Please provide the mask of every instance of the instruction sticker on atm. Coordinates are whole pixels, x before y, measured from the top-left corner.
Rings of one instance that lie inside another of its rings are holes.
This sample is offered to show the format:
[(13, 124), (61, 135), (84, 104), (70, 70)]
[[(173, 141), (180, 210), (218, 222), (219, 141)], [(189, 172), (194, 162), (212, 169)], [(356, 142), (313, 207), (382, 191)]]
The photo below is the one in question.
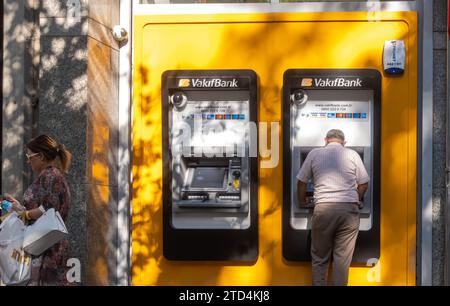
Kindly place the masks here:
[(223, 147), (232, 146), (242, 143), (245, 139), (245, 133), (249, 118), (247, 115), (249, 107), (249, 101), (189, 101), (186, 106), (183, 112), (174, 113), (174, 121), (180, 123), (184, 123), (188, 125), (180, 124), (179, 127), (182, 131), (186, 126), (190, 126), (191, 145), (199, 147), (214, 147), (219, 146)]
[(334, 120), (357, 121), (367, 121), (369, 117), (369, 103), (365, 102), (354, 102), (356, 101), (348, 102), (343, 101), (327, 102), (317, 102), (309, 101), (302, 110), (299, 116), (304, 119), (313, 119)]

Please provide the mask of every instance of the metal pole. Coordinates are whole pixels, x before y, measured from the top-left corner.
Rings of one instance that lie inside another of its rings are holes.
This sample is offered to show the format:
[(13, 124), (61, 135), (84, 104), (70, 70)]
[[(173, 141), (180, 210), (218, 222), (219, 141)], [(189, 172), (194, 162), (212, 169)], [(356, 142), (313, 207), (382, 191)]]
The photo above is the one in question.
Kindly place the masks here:
[(132, 25), (133, 19), (133, 5), (132, 1), (126, 0), (120, 0), (120, 24), (128, 33), (128, 41), (120, 48), (119, 77), (119, 129), (118, 180), (118, 212), (117, 216), (118, 234), (118, 242), (116, 254), (117, 258), (117, 285), (131, 285), (131, 155), (132, 157), (131, 148), (132, 144), (131, 137), (131, 119), (132, 113), (131, 109), (132, 101), (132, 47), (133, 29)]
[(417, 256), (418, 269), (417, 274), (417, 285), (432, 286), (432, 206), (433, 152), (433, 0), (418, 0), (419, 22), (419, 72), (418, 119), (418, 177), (420, 181), (418, 181), (418, 193), (417, 236), (418, 241)]

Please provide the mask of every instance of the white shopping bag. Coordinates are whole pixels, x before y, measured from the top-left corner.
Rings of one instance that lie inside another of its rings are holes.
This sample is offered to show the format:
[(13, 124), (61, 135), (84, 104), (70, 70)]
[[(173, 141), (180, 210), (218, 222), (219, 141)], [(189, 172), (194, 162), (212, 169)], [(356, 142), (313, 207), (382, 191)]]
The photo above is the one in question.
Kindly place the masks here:
[(18, 285), (27, 283), (29, 281), (31, 274), (31, 256), (25, 253), (22, 247), (25, 229), (26, 227), (23, 222), (15, 212), (12, 212), (0, 225), (0, 277), (2, 282), (6, 285)]
[(38, 256), (68, 235), (68, 232), (60, 214), (52, 208), (45, 212), (41, 217), (37, 219), (35, 223), (27, 227), (25, 231), (23, 243), (23, 248), (27, 253)]

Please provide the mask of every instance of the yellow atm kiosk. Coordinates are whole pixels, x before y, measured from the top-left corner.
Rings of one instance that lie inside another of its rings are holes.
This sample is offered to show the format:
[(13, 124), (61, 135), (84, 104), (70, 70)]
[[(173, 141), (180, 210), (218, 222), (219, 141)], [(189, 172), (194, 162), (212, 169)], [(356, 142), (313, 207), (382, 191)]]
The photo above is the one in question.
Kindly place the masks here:
[[(283, 252), (283, 247), (289, 242), (283, 234), (283, 227), (289, 222), (299, 221), (295, 226), (302, 227), (300, 220), (283, 219), (284, 203), (290, 205), (283, 167), (288, 163), (282, 153), (282, 144), (287, 130), (278, 129), (279, 159), (274, 168), (265, 168), (262, 163), (267, 157), (259, 151), (258, 166), (258, 178), (257, 235), (251, 237), (258, 250), (245, 260), (207, 257), (185, 256), (175, 248), (168, 250), (166, 245), (173, 236), (167, 236), (175, 227), (184, 226), (190, 212), (188, 208), (169, 204), (165, 179), (168, 157), (163, 145), (169, 132), (163, 118), (165, 104), (168, 100), (163, 95), (165, 71), (228, 70), (253, 71), (257, 82), (259, 134), (270, 147), (278, 144), (268, 141), (271, 130), (264, 130), (266, 126), (283, 126), (287, 113), (283, 109), (284, 78), (286, 71), (301, 72), (300, 76), (315, 78), (307, 71), (369, 71), (379, 83), (379, 121), (373, 131), (379, 131), (379, 141), (375, 153), (366, 150), (366, 143), (352, 145), (361, 151), (367, 161), (379, 154), (379, 184), (372, 192), (371, 202), (366, 204), (366, 218), (372, 222), (366, 229), (367, 241), (359, 241), (362, 250), (371, 250), (350, 266), (349, 285), (414, 285), (416, 277), (416, 266), (417, 90), (417, 13), (412, 11), (398, 12), (378, 12), (376, 21), (368, 12), (347, 11), (337, 12), (255, 12), (244, 13), (176, 14), (138, 15), (134, 17), (133, 177), (132, 198), (132, 284), (137, 285), (311, 285), (311, 265), (307, 258), (296, 255), (292, 257)], [(384, 69), (383, 57), (385, 41), (403, 41), (406, 53), (404, 71), (397, 75), (387, 74)], [(177, 210), (187, 211), (169, 231), (164, 215), (168, 205)], [(183, 248), (198, 247), (201, 241), (190, 244), (186, 239)], [(355, 89), (354, 98), (371, 100)], [(200, 229), (207, 237), (209, 229), (205, 226)], [(321, 92), (310, 93), (312, 99), (326, 99), (313, 96)], [(175, 104), (184, 97), (174, 97)], [(201, 253), (190, 250), (192, 256)]]

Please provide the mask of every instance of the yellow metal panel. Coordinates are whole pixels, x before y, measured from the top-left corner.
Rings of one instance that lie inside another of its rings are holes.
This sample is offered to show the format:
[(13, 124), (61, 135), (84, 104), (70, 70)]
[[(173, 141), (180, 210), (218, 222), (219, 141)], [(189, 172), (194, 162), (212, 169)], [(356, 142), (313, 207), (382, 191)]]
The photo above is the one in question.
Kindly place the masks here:
[(135, 55), (133, 146), (133, 210), (132, 279), (134, 285), (304, 285), (311, 284), (310, 263), (287, 263), (282, 257), (282, 159), (275, 169), (259, 169), (259, 259), (252, 264), (221, 262), (169, 262), (162, 257), (162, 177), (161, 74), (168, 69), (253, 69), (259, 77), (259, 122), (281, 122), (282, 79), (284, 71), (291, 68), (373, 68), (382, 72), (382, 53), (385, 40), (404, 39), (407, 50), (407, 62), (405, 74), (395, 77), (383, 75), (382, 85), (381, 206), (381, 254), (378, 267), (372, 270), (367, 267), (352, 267), (350, 271), (350, 285), (402, 285), (415, 284), (416, 199), (417, 71), (417, 18), (415, 12), (386, 12), (379, 14), (381, 20), (369, 22), (367, 13), (296, 13), (160, 16), (135, 16)]

